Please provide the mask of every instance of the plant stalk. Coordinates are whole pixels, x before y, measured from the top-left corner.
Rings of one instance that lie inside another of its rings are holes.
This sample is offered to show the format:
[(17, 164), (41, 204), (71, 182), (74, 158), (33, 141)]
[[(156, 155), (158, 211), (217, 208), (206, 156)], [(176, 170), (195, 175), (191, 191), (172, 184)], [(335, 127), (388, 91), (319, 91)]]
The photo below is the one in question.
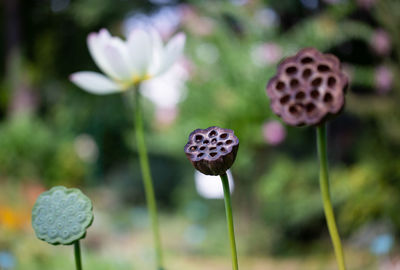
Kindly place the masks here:
[(74, 253), (76, 268), (76, 270), (82, 270), (81, 255), (80, 242), (79, 240), (74, 243)]
[(141, 105), (141, 96), (139, 91), (139, 87), (135, 87), (137, 88), (133, 89), (134, 93), (135, 107), (134, 105), (135, 121), (135, 128), (137, 144), (144, 187), (146, 197), (147, 205), (150, 216), (153, 234), (157, 267), (158, 270), (164, 270), (163, 263), (163, 259), (160, 234), (159, 230), (157, 208), (154, 190), (151, 173), (150, 169), (148, 155), (145, 140), (143, 124), (143, 119)]
[(324, 211), (330, 235), (332, 241), (337, 262), (339, 270), (346, 270), (345, 262), (344, 257), (343, 250), (335, 219), (334, 213), (331, 201), (329, 182), (328, 170), (327, 151), (326, 128), (326, 124), (324, 124), (317, 127), (317, 140), (318, 152), (320, 167), (320, 186), (323, 204)]
[(236, 245), (234, 229), (233, 218), (231, 200), (229, 184), (228, 177), (226, 173), (224, 173), (224, 174), (220, 176), (222, 181), (224, 193), (225, 206), (227, 223), (229, 237), (230, 241), (230, 245), (232, 261), (232, 269), (234, 270), (238, 270), (238, 263)]

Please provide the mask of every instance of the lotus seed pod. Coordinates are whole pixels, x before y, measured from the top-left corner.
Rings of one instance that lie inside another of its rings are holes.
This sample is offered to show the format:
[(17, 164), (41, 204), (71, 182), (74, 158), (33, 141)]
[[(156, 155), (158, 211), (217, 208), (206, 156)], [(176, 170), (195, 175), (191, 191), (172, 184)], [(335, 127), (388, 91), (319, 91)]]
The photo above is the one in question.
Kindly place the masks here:
[(185, 145), (184, 150), (187, 157), (196, 169), (202, 173), (208, 175), (222, 175), (230, 168), (235, 160), (239, 145), (239, 139), (235, 136), (233, 131), (229, 129), (225, 129), (214, 126), (206, 129), (195, 129), (189, 136), (188, 143)]
[(79, 189), (71, 188), (66, 188), (62, 186), (56, 186), (40, 195), (35, 204), (32, 211), (32, 225), (37, 237), (42, 240), (54, 245), (62, 244), (67, 245), (71, 244), (85, 237), (87, 228), (92, 224), (93, 220), (92, 203), (89, 198), (82, 193)]
[(348, 81), (347, 76), (341, 71), (340, 62), (337, 57), (331, 54), (324, 54), (313, 48), (306, 48), (297, 53), (295, 56), (289, 57), (279, 64), (276, 75), (269, 82), (267, 86), (267, 94), (270, 99), (270, 104), (272, 109), (275, 114), (281, 117), (284, 122), (290, 125), (297, 126), (307, 125), (312, 126), (319, 125), (331, 116), (338, 115), (344, 106), (345, 101), (344, 96)]

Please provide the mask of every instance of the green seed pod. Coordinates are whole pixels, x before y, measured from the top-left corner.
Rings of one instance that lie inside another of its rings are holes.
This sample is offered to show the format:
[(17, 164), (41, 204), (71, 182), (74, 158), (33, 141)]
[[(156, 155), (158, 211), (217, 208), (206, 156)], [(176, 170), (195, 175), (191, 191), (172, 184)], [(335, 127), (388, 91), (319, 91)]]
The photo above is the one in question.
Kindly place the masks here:
[(72, 244), (76, 241), (84, 238), (86, 234), (86, 229), (92, 224), (94, 217), (92, 212), (93, 208), (91, 200), (78, 189), (74, 188), (66, 188), (62, 186), (56, 186), (40, 195), (35, 204), (32, 211), (32, 226), (38, 238), (51, 244), (56, 245), (60, 244), (64, 245), (68, 245)]

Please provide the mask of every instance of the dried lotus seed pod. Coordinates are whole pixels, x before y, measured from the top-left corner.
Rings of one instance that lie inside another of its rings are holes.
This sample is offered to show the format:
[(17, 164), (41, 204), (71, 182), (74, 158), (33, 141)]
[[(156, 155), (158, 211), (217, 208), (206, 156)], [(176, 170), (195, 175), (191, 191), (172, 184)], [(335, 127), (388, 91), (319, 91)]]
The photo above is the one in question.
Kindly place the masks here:
[(239, 139), (235, 136), (233, 131), (229, 129), (225, 129), (214, 126), (206, 129), (195, 129), (189, 136), (188, 143), (185, 145), (184, 150), (187, 157), (196, 169), (206, 175), (222, 175), (231, 167), (236, 157), (239, 145)]
[(92, 210), (93, 209), (91, 200), (78, 189), (72, 188), (66, 188), (62, 186), (56, 186), (40, 195), (35, 204), (32, 211), (32, 225), (37, 237), (42, 240), (54, 245), (60, 244), (65, 245), (73, 244), (76, 241), (85, 237), (87, 228), (92, 224), (94, 216)]
[(307, 48), (300, 51), (294, 56), (287, 58), (279, 64), (276, 75), (269, 82), (267, 86), (267, 94), (270, 99), (270, 104), (274, 113), (281, 117), (284, 122), (290, 125), (296, 126), (309, 125), (313, 126), (318, 125), (325, 121), (328, 117), (338, 114), (344, 106), (345, 101), (344, 96), (348, 81), (347, 76), (341, 71), (340, 62), (336, 56), (329, 54), (324, 54), (313, 48)]

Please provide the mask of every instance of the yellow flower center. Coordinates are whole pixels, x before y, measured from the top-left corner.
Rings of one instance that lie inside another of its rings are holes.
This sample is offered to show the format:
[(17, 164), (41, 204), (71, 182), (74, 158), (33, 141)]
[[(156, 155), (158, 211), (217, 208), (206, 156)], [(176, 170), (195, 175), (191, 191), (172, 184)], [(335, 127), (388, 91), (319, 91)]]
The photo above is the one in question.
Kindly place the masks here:
[(152, 78), (152, 76), (148, 74), (146, 74), (141, 76), (135, 75), (133, 76), (131, 80), (125, 81), (117, 81), (117, 85), (118, 83), (124, 91), (130, 88), (132, 85), (135, 86), (142, 82), (146, 80), (148, 80)]

